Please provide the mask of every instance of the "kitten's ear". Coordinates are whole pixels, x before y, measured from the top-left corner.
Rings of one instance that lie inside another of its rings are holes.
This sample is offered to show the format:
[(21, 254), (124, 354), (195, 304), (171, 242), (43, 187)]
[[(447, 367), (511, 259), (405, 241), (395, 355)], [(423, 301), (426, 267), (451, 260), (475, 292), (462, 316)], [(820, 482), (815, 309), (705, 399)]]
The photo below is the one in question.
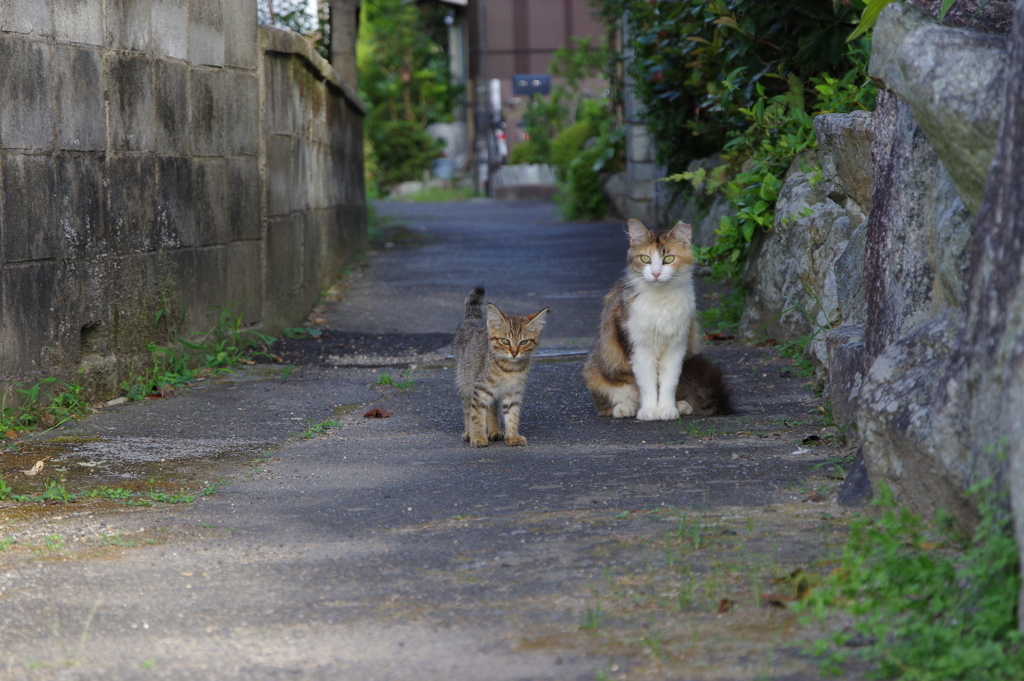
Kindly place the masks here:
[(692, 226), (679, 220), (670, 232), (670, 238), (685, 246), (690, 246), (692, 241)]
[(525, 324), (531, 331), (540, 332), (544, 327), (547, 315), (551, 308), (546, 308), (542, 310), (526, 317), (527, 323)]
[(650, 232), (641, 221), (635, 218), (630, 218), (627, 223), (627, 228), (631, 246), (636, 246), (650, 239)]
[(488, 302), (487, 326), (491, 329), (500, 329), (505, 323), (504, 316), (496, 306)]

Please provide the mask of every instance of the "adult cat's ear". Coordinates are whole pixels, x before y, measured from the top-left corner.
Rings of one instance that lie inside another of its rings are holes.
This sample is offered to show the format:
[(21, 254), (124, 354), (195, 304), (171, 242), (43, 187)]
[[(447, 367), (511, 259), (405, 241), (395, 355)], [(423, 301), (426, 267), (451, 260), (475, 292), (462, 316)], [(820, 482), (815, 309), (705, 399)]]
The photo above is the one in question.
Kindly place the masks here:
[(645, 241), (649, 240), (651, 235), (649, 231), (642, 222), (635, 218), (630, 218), (627, 223), (627, 228), (631, 246), (635, 246)]
[(670, 232), (670, 238), (685, 246), (690, 246), (692, 239), (692, 226), (679, 220)]
[(499, 329), (503, 326), (505, 322), (503, 313), (494, 305), (488, 302), (487, 326), (491, 329)]
[(527, 322), (526, 324), (532, 331), (539, 332), (543, 329), (547, 315), (551, 308), (546, 308), (526, 317)]

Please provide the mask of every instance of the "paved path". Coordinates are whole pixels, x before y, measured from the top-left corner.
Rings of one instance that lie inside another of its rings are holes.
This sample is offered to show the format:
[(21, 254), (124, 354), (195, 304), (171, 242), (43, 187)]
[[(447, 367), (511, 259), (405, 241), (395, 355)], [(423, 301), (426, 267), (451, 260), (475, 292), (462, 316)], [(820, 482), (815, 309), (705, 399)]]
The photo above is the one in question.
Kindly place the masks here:
[[(581, 355), (596, 331), (601, 296), (622, 268), (626, 242), (620, 223), (561, 223), (551, 204), (477, 201), (448, 205), (388, 204), (381, 210), (405, 224), (414, 244), (381, 249), (349, 281), (339, 300), (318, 311), (327, 330), (322, 340), (295, 342), (286, 347), (304, 363), (282, 380), (281, 366), (259, 366), (233, 376), (199, 383), (172, 398), (105, 410), (59, 433), (66, 439), (22, 446), (21, 461), (48, 454), (53, 475), (83, 462), (116, 474), (213, 481), (223, 474), (235, 482), (194, 504), (138, 509), (91, 501), (32, 509), (4, 504), (0, 537), (13, 540), (0, 556), (0, 679), (379, 679), (456, 680), (640, 678), (816, 679), (816, 668), (777, 638), (797, 626), (792, 618), (759, 609), (730, 621), (705, 606), (679, 607), (631, 617), (625, 608), (595, 634), (579, 627), (595, 614), (598, 594), (640, 570), (674, 560), (647, 539), (660, 531), (717, 518), (714, 533), (731, 539), (733, 521), (751, 528), (776, 509), (816, 535), (780, 550), (778, 538), (752, 536), (745, 549), (765, 555), (765, 569), (787, 570), (789, 551), (813, 551), (825, 533), (801, 483), (826, 454), (798, 448), (802, 435), (818, 431), (806, 413), (816, 402), (804, 386), (761, 350), (737, 346), (711, 348), (737, 390), (742, 415), (725, 419), (648, 423), (597, 418), (580, 377)], [(476, 283), (487, 286), (489, 300), (514, 313), (553, 308), (543, 339), (548, 356), (531, 371), (521, 427), (529, 446), (470, 449), (460, 441), (461, 415), (446, 354), (467, 293)], [(648, 625), (657, 617), (688, 626), (686, 654), (662, 652)], [(751, 617), (763, 628), (746, 648), (706, 646), (697, 629), (730, 642)], [(328, 419), (342, 424), (308, 440), (293, 435)], [(714, 602), (730, 588), (724, 576), (719, 593), (702, 581), (703, 601)], [(725, 563), (703, 564), (694, 556), (691, 569), (715, 576)], [(416, 382), (407, 390), (380, 384), (382, 375)], [(373, 405), (394, 412), (387, 420), (362, 418)]]

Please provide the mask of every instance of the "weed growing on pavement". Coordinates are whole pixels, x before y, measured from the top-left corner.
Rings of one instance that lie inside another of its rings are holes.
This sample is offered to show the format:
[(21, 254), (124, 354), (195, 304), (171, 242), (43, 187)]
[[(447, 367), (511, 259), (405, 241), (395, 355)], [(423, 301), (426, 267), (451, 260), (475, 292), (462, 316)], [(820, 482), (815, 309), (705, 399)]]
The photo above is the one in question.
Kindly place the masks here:
[(600, 623), (601, 608), (600, 603), (600, 598), (596, 591), (592, 589), (593, 597), (593, 602), (587, 599), (584, 602), (585, 611), (579, 628), (585, 630), (596, 630)]
[(306, 430), (301, 433), (297, 434), (297, 436), (303, 439), (310, 439), (318, 435), (325, 434), (332, 428), (341, 426), (340, 422), (329, 420), (318, 423), (312, 423), (312, 419), (308, 419), (311, 424)]
[(721, 298), (712, 306), (698, 314), (702, 327), (706, 332), (714, 334), (723, 334), (735, 331), (739, 325), (746, 296), (746, 290), (741, 286), (737, 286), (730, 294)]
[(133, 491), (122, 488), (112, 488), (103, 486), (78, 492), (68, 491), (64, 480), (52, 480), (47, 483), (43, 491), (37, 495), (15, 494), (10, 486), (0, 478), (0, 501), (8, 501), (26, 503), (41, 503), (54, 502), (68, 504), (83, 501), (103, 499), (122, 502), (128, 505), (150, 506), (155, 503), (170, 504), (191, 503), (202, 497), (212, 495), (221, 487), (230, 483), (223, 478), (213, 483), (203, 482), (204, 486), (199, 492), (192, 492), (184, 488), (172, 492), (156, 491), (156, 480), (151, 478), (148, 483), (149, 491)]
[[(151, 367), (121, 382), (121, 388), (129, 399), (138, 401), (150, 395), (168, 396), (175, 388), (193, 381), (199, 376), (228, 371), (241, 364), (253, 364), (252, 355), (264, 355), (274, 338), (242, 327), (242, 314), (234, 312), (233, 305), (212, 307), (217, 313), (217, 321), (208, 331), (184, 336), (179, 333), (184, 318), (176, 325), (168, 324), (168, 331), (173, 340), (166, 348), (151, 342), (147, 347), (153, 362)], [(165, 298), (164, 307), (156, 315), (156, 322), (170, 319), (169, 306)]]
[(813, 652), (824, 656), (823, 671), (834, 671), (839, 662), (858, 654), (876, 666), (879, 677), (923, 681), (951, 681), (971, 679), (1002, 681), (1018, 680), (1024, 665), (1024, 633), (1017, 629), (1016, 612), (1021, 583), (1019, 557), (1010, 516), (988, 480), (972, 487), (968, 494), (976, 497), (981, 519), (968, 538), (943, 510), (930, 523), (908, 510), (897, 508), (890, 488), (880, 484), (875, 503), (883, 512), (880, 518), (862, 517), (853, 522), (840, 565), (821, 588), (815, 589), (809, 604), (810, 612), (820, 616), (835, 608), (845, 609), (855, 617), (860, 653), (853, 653), (845, 646), (855, 635), (847, 631), (816, 645)]
[(58, 534), (50, 534), (45, 537), (45, 548), (51, 552), (58, 552), (64, 548), (64, 542), (62, 537)]
[(665, 508), (609, 514), (607, 521), (615, 544), (599, 549), (606, 560), (602, 579), (581, 599), (576, 626), (599, 651), (616, 649), (648, 657), (669, 679), (703, 665), (712, 666), (734, 653), (737, 630), (741, 630), (747, 651), (736, 678), (785, 676), (791, 665), (808, 663), (777, 654), (779, 629), (787, 631), (787, 645), (806, 643), (821, 635), (816, 627), (803, 627), (788, 607), (809, 595), (812, 585), (821, 580), (815, 573), (837, 559), (840, 541), (831, 535), (844, 535), (846, 526), (833, 520), (821, 526), (826, 538), (817, 532), (820, 516), (803, 504), (785, 508), (720, 514), (706, 508)]
[(132, 547), (139, 546), (137, 541), (123, 539), (120, 534), (110, 535), (101, 532), (100, 537), (101, 545), (108, 546)]
[(53, 376), (42, 380), (27, 388), (16, 383), (16, 393), (20, 396), (9, 405), (6, 392), (0, 399), (0, 439), (13, 439), (23, 432), (41, 427), (53, 428), (71, 419), (87, 414), (90, 409), (82, 396), (80, 386), (61, 382)]
[(725, 432), (719, 433), (715, 424), (706, 421), (690, 420), (686, 420), (684, 429), (687, 435), (694, 438), (709, 440), (726, 434)]
[(411, 371), (403, 369), (400, 373), (400, 377), (407, 380), (394, 380), (389, 374), (383, 373), (378, 379), (375, 385), (386, 386), (394, 386), (401, 390), (407, 390), (415, 385), (415, 381), (412, 377)]
[[(213, 308), (219, 316), (212, 328), (206, 332), (182, 336), (180, 330), (184, 322), (184, 312), (176, 322), (170, 311), (171, 307), (165, 296), (161, 309), (155, 315), (154, 324), (164, 327), (172, 342), (166, 347), (151, 343), (146, 346), (153, 365), (140, 371), (132, 370), (129, 378), (122, 381), (120, 387), (128, 399), (136, 401), (151, 395), (170, 396), (173, 390), (202, 376), (230, 370), (240, 364), (253, 363), (252, 356), (264, 354), (274, 338), (242, 327), (242, 315), (234, 313), (232, 305)], [(60, 381), (55, 377), (48, 377), (28, 387), (16, 383), (14, 394), (0, 394), (0, 441), (18, 438), (22, 432), (44, 428), (54, 428), (72, 419), (86, 415), (91, 410), (80, 385)]]

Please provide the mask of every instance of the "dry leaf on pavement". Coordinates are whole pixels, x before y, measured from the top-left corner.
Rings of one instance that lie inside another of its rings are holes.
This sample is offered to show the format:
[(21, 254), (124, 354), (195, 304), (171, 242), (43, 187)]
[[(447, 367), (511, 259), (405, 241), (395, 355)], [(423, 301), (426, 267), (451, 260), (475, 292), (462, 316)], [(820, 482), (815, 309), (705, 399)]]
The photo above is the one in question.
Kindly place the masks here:
[(46, 458), (36, 462), (31, 469), (21, 471), (24, 475), (32, 476), (37, 475), (44, 467)]

